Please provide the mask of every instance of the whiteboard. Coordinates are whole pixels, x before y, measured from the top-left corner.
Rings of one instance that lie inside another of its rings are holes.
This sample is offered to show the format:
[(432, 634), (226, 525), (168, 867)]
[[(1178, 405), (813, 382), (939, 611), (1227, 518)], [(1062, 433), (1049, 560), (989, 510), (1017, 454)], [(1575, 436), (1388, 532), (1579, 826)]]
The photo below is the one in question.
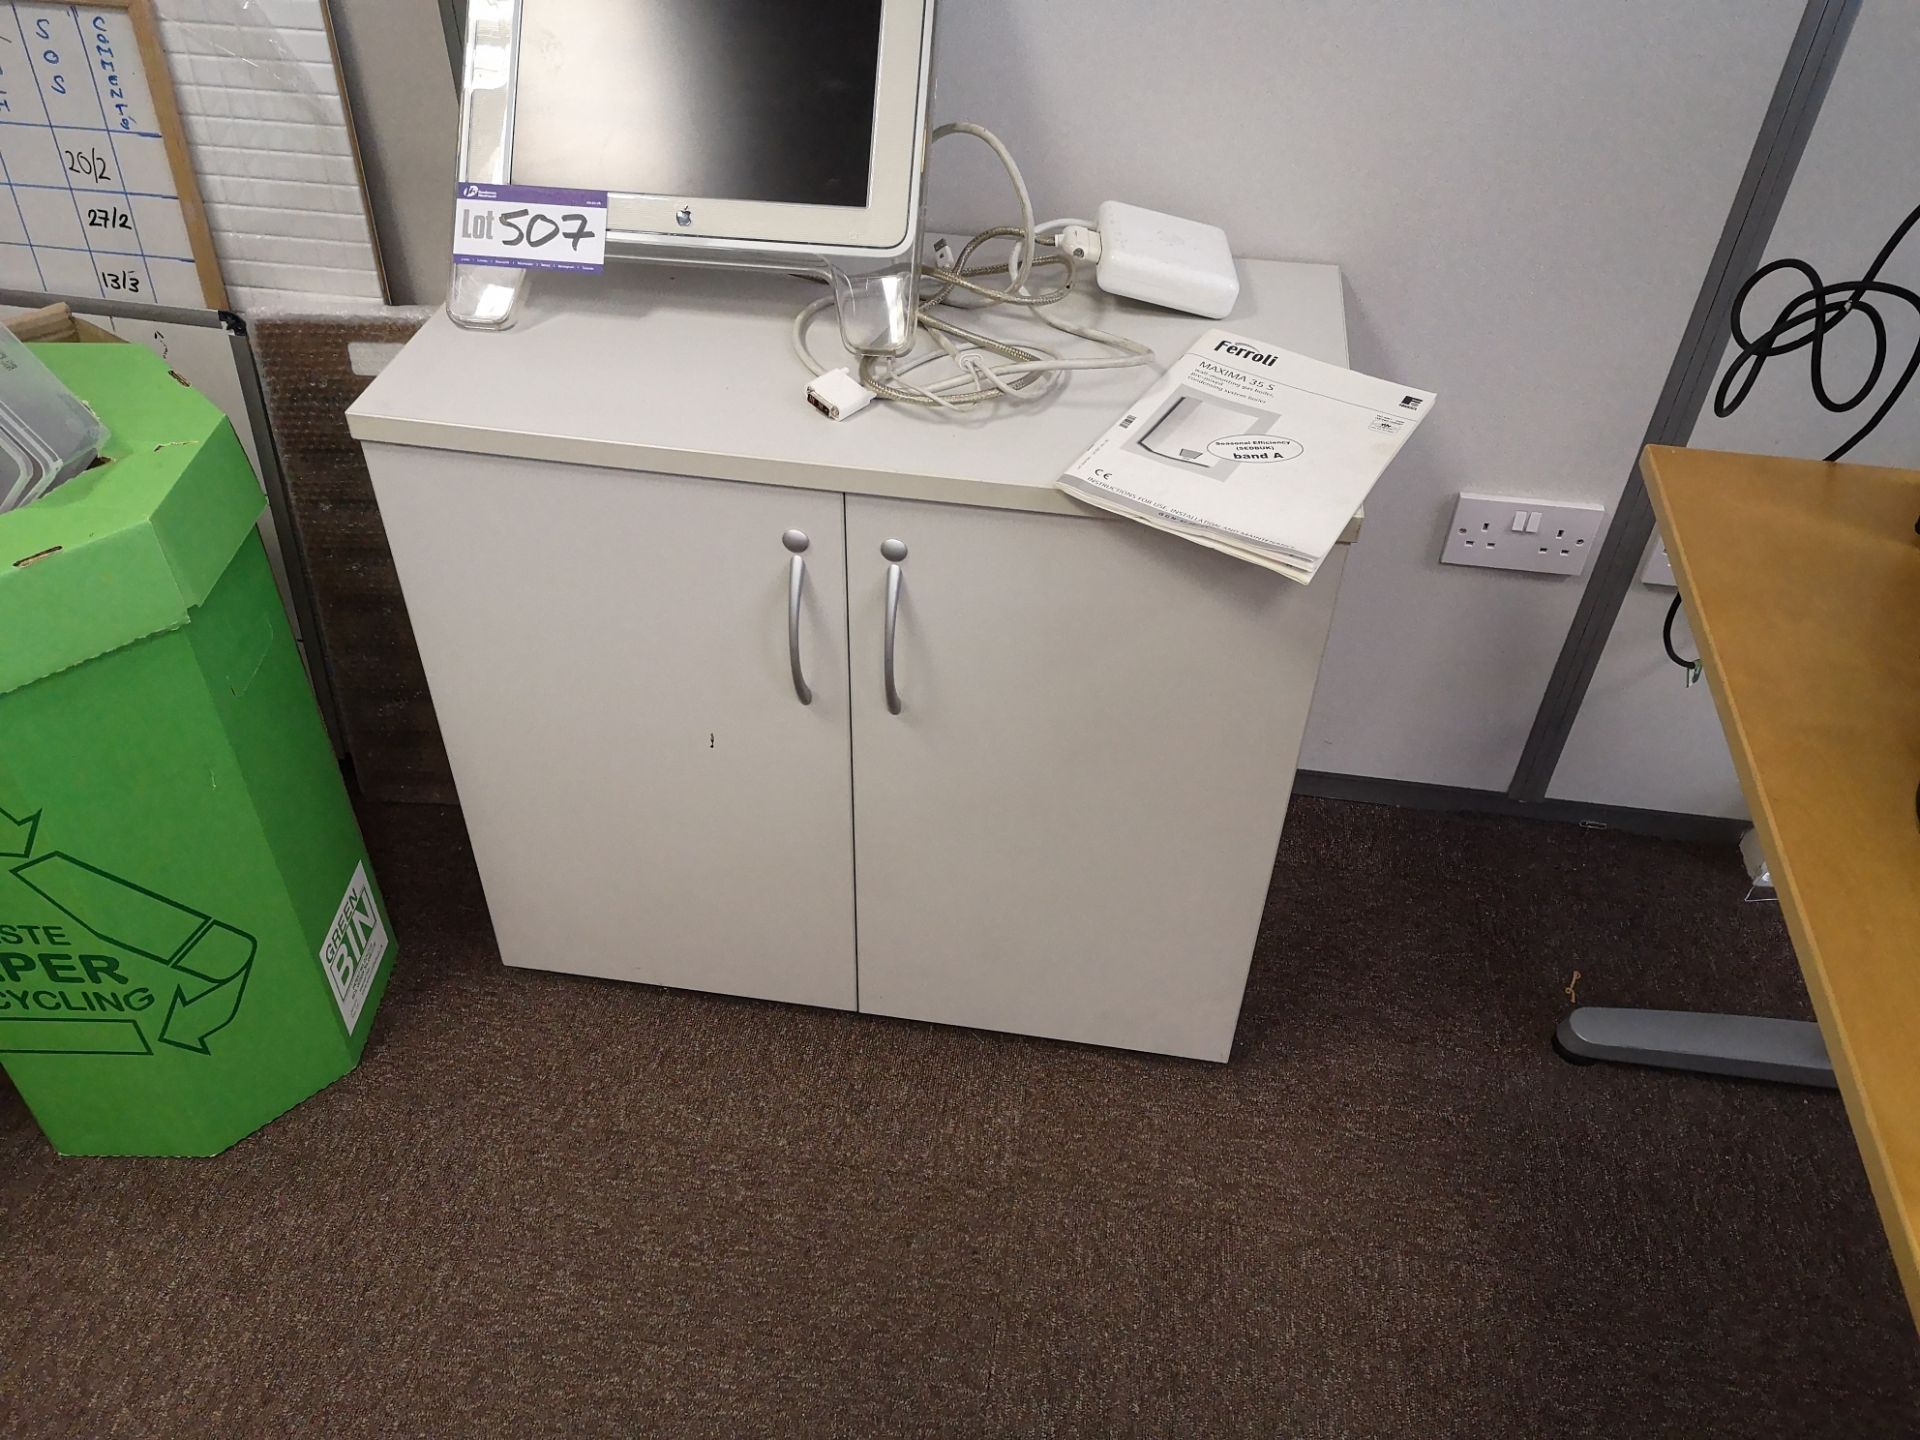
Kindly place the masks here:
[(49, 3), (45, 0), (0, 0), (0, 248), (0, 285), (54, 294), (209, 309), (225, 303), (193, 184), (165, 131), (178, 125), (163, 75), (160, 95), (149, 82), (144, 55), (131, 13), (123, 6)]

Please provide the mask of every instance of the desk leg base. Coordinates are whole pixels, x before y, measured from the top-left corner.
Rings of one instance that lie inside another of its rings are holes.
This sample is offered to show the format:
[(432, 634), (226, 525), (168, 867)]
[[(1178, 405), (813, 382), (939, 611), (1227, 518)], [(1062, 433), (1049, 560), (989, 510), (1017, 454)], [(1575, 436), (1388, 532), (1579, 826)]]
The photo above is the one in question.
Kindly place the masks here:
[(1834, 1072), (1817, 1025), (1809, 1022), (1707, 1013), (1580, 1006), (1559, 1024), (1556, 1039), (1568, 1056), (1583, 1060), (1600, 1060), (1833, 1088)]

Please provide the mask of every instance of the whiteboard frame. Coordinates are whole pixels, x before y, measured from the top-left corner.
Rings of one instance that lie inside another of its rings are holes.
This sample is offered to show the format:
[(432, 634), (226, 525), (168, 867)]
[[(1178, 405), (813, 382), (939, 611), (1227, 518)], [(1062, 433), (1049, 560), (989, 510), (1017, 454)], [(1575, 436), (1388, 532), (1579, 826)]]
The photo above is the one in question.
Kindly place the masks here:
[[(208, 310), (225, 311), (229, 302), (185, 138), (185, 133), (164, 51), (160, 45), (155, 15), (147, 0), (33, 0), (59, 9), (118, 9), (128, 15), (183, 218), (204, 303)], [(76, 295), (65, 292), (44, 292), (83, 302), (102, 301), (107, 297)]]

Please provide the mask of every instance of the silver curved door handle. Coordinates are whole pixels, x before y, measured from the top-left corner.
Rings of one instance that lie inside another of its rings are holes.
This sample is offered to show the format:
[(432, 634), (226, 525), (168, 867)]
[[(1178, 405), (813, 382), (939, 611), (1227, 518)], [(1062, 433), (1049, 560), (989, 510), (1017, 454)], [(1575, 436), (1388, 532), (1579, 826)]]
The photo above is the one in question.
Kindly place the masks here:
[(805, 678), (800, 649), (800, 618), (806, 571), (803, 553), (810, 545), (809, 539), (802, 531), (790, 530), (783, 535), (783, 544), (792, 554), (790, 570), (788, 616), (788, 634), (791, 674), (796, 695), (801, 705), (810, 705), (814, 695)]
[(907, 556), (907, 545), (896, 539), (888, 539), (882, 543), (881, 554), (889, 562), (884, 643), (884, 675), (887, 706), (891, 714), (899, 715), (903, 709), (896, 678), (896, 644), (898, 613), (902, 581), (901, 563)]

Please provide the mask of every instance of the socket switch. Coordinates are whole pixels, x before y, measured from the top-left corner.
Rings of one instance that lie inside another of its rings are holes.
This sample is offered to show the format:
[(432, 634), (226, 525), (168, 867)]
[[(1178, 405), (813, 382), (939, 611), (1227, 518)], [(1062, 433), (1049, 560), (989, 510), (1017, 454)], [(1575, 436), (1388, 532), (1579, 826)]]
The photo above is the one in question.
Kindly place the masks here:
[(1596, 547), (1605, 515), (1604, 506), (1465, 493), (1460, 494), (1441, 555), (1442, 563), (1525, 571), (1560, 576), (1574, 576), (1583, 573), (1589, 555)]

